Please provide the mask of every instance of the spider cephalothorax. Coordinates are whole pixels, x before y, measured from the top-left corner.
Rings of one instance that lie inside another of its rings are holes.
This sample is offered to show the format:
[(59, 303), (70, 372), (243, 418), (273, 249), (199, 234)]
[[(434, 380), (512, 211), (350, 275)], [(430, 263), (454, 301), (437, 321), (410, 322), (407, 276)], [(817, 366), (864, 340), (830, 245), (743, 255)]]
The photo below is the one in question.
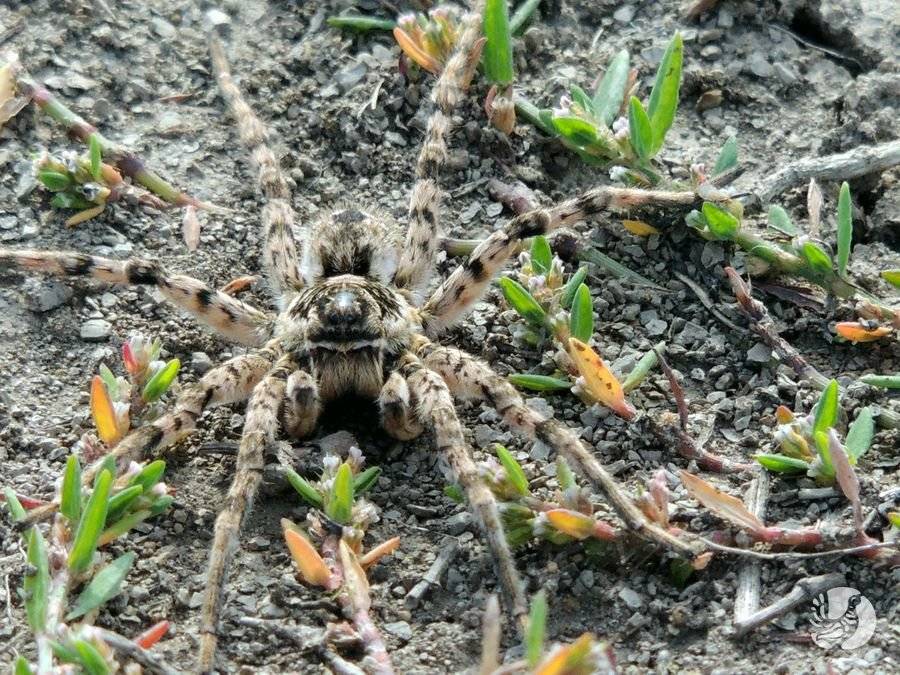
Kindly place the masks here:
[[(129, 434), (110, 452), (120, 463), (160, 454), (193, 429), (207, 407), (248, 401), (234, 479), (216, 523), (201, 619), (200, 671), (212, 670), (227, 567), (239, 537), (241, 525), (261, 480), (266, 451), (281, 430), (294, 437), (314, 432), (324, 403), (349, 393), (376, 400), (385, 430), (396, 438), (409, 439), (430, 428), (439, 454), (462, 488), (486, 538), (511, 612), (521, 619), (527, 610), (524, 595), (503, 531), (497, 504), (489, 488), (481, 482), (452, 399), (479, 399), (496, 408), (511, 428), (528, 437), (540, 439), (581, 469), (609, 499), (627, 526), (689, 557), (695, 550), (687, 543), (648, 521), (571, 430), (527, 407), (516, 390), (481, 361), (463, 351), (434, 342), (448, 326), (465, 315), (525, 239), (607, 209), (626, 209), (652, 198), (633, 191), (600, 187), (556, 206), (521, 214), (493, 233), (448, 277), (430, 289), (436, 266), (440, 193), (436, 180), (447, 155), (445, 143), (451, 108), (462, 98), (473, 69), (469, 59), (480, 36), (483, 3), (477, 2), (463, 21), (456, 50), (435, 86), (432, 112), (418, 160), (405, 227), (355, 209), (345, 209), (295, 232), (296, 219), (287, 182), (266, 140), (265, 128), (244, 100), (231, 75), (220, 42), (211, 40), (212, 61), (222, 90), (258, 172), (258, 186), (267, 200), (261, 214), (263, 268), (274, 294), (277, 314), (256, 309), (195, 279), (167, 272), (162, 264), (135, 259), (119, 261), (76, 253), (0, 250), (0, 266), (67, 276), (86, 276), (110, 283), (155, 285), (169, 301), (231, 340), (251, 348), (208, 372), (198, 381), (185, 387), (170, 412)], [(682, 193), (656, 193), (652, 202), (684, 205)], [(53, 505), (32, 510), (29, 523), (56, 509)], [(99, 464), (84, 471), (85, 486), (91, 485)]]

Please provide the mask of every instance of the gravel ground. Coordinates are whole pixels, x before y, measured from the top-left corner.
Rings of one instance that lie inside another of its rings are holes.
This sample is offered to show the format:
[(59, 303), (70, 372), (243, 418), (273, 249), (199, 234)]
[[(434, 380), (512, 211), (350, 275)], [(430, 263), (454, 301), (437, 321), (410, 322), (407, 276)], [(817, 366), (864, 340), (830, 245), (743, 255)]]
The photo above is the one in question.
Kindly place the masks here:
[[(35, 75), (115, 139), (138, 151), (174, 183), (233, 211), (225, 216), (204, 214), (200, 250), (190, 253), (182, 243), (180, 215), (115, 206), (96, 219), (69, 230), (32, 178), (29, 156), (38, 149), (75, 147), (52, 123), (28, 108), (0, 134), (0, 246), (71, 249), (114, 257), (145, 256), (220, 286), (235, 276), (259, 271), (258, 198), (247, 162), (211, 77), (202, 26), (208, 4), (185, 0), (115, 3), (35, 0), (0, 4), (0, 35)], [(661, 157), (672, 175), (684, 177), (691, 162), (712, 162), (727, 136), (739, 137), (744, 188), (789, 160), (896, 138), (899, 82), (892, 2), (725, 2), (695, 25), (683, 22), (676, 3), (551, 0), (516, 53), (520, 91), (549, 106), (573, 83), (589, 84), (618, 49), (629, 48), (646, 92), (669, 35), (678, 28), (686, 37), (682, 108)], [(219, 6), (230, 19), (229, 55), (247, 96), (270, 127), (302, 221), (316, 219), (345, 204), (362, 204), (402, 219), (427, 108), (429, 78), (406, 79), (397, 69), (397, 50), (388, 35), (349, 36), (328, 28), (323, 18), (349, 7), (375, 12), (377, 1), (302, 3), (229, 0)], [(828, 672), (897, 672), (900, 667), (899, 574), (856, 558), (771, 563), (762, 566), (763, 603), (776, 600), (807, 575), (838, 571), (872, 601), (879, 620), (873, 639), (854, 652), (826, 651), (799, 639), (808, 629), (805, 607), (739, 641), (730, 636), (737, 563), (717, 558), (682, 589), (672, 583), (665, 558), (650, 551), (622, 550), (598, 559), (579, 545), (518, 550), (517, 563), (532, 592), (545, 585), (551, 592), (550, 637), (567, 641), (589, 630), (611, 642), (622, 672)], [(721, 270), (742, 258), (721, 243), (705, 243), (679, 226), (667, 237), (636, 238), (602, 217), (576, 227), (606, 253), (666, 289), (658, 292), (597, 273), (590, 283), (599, 327), (596, 343), (608, 361), (625, 368), (653, 343), (665, 339), (690, 403), (690, 432), (711, 450), (737, 462), (770, 447), (777, 404), (808, 409), (817, 396), (748, 333), (733, 330), (716, 319), (674, 273), (700, 283), (722, 314), (743, 327)], [(182, 382), (240, 351), (170, 310), (153, 291), (61, 282), (3, 273), (0, 294), (0, 462), (1, 480), (23, 494), (48, 497), (72, 445), (90, 428), (87, 383), (101, 362), (114, 362), (122, 341), (137, 330), (162, 336), (168, 353), (186, 363)], [(481, 610), (496, 585), (488, 555), (464, 510), (447, 499), (428, 437), (400, 445), (374, 430), (376, 415), (346, 415), (346, 408), (331, 411), (316, 441), (305, 445), (308, 468), (337, 431), (348, 430), (383, 473), (371, 497), (383, 511), (371, 541), (400, 535), (403, 547), (373, 573), (374, 614), (401, 673), (461, 671), (478, 661)], [(178, 498), (171, 517), (144, 526), (117, 547), (139, 552), (125, 592), (106, 607), (97, 622), (131, 636), (164, 617), (176, 627), (155, 650), (181, 670), (192, 668), (206, 559), (216, 511), (231, 479), (233, 456), (197, 451), (204, 443), (239, 439), (242, 406), (206, 413), (197, 433), (176, 447), (166, 478)], [(250, 515), (228, 584), (220, 653), (222, 672), (319, 672), (318, 662), (299, 665), (296, 647), (236, 621), (241, 615), (276, 619), (288, 625), (321, 626), (335, 618), (328, 610), (301, 607), (321, 594), (296, 583), (277, 520), (306, 516), (296, 499), (273, 482)], [(509, 216), (487, 195), (486, 179), (518, 177), (548, 204), (608, 179), (523, 124), (510, 139), (487, 127), (480, 107), (484, 92), (480, 84), (456, 113), (444, 219), (449, 236), (482, 237)], [(672, 475), (675, 507), (692, 530), (717, 526), (676, 483), (678, 469), (698, 470), (645, 431), (565, 394), (529, 400), (565, 420), (632, 489), (663, 465)], [(900, 347), (895, 339), (861, 347), (834, 342), (828, 323), (851, 316), (847, 308), (818, 312), (764, 297), (784, 335), (823, 372), (847, 385), (863, 373), (900, 371)], [(858, 218), (852, 272), (865, 287), (887, 294), (874, 270), (900, 267), (900, 174), (896, 171), (853, 184)], [(542, 354), (514, 340), (518, 321), (495, 288), (445, 340), (487, 359), (501, 373), (541, 370)], [(18, 595), (22, 572), (16, 536), (0, 522), (0, 604), (8, 608), (0, 627), (1, 660), (34, 653)], [(468, 404), (460, 411), (480, 458), (492, 442), (504, 442), (548, 490), (556, 483), (547, 448), (512, 436), (488, 408)], [(767, 523), (849, 522), (849, 507), (841, 497), (802, 500), (795, 490), (812, 482), (775, 479)], [(860, 469), (866, 513), (896, 493), (898, 432), (881, 430)], [(449, 535), (462, 544), (441, 587), (412, 611), (402, 597), (422, 577)], [(639, 410), (673, 409), (666, 380), (657, 372), (631, 397)], [(848, 414), (872, 400), (899, 409), (896, 399), (861, 390), (844, 400)], [(802, 220), (805, 189), (783, 195), (784, 206)], [(704, 476), (740, 496), (748, 477)], [(699, 113), (695, 106), (702, 93), (719, 88), (722, 104)], [(834, 214), (837, 185), (823, 184), (826, 214)], [(507, 657), (519, 654), (509, 631)], [(271, 302), (261, 289), (251, 301)], [(822, 235), (834, 236), (831, 216)]]

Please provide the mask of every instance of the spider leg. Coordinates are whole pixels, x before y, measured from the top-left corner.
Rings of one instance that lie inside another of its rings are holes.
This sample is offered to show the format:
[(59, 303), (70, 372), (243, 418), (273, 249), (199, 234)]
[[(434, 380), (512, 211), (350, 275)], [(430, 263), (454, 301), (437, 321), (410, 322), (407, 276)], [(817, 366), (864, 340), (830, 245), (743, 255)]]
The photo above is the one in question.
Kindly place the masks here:
[(479, 299), (487, 286), (525, 239), (547, 233), (559, 227), (568, 225), (606, 211), (621, 211), (650, 204), (664, 206), (684, 206), (694, 203), (697, 197), (691, 192), (663, 192), (607, 187), (600, 187), (588, 191), (580, 196), (553, 207), (535, 209), (513, 218), (477, 246), (466, 261), (454, 270), (451, 274), (435, 291), (422, 308), (423, 325), (429, 336), (437, 335), (459, 318)]
[(291, 192), (273, 152), (266, 144), (267, 129), (244, 99), (234, 80), (220, 40), (215, 36), (210, 37), (210, 50), (213, 68), (218, 80), (220, 89), (236, 122), (241, 141), (250, 151), (253, 163), (258, 171), (257, 183), (267, 202), (261, 211), (261, 226), (264, 239), (263, 250), (263, 265), (270, 283), (285, 305), (304, 284), (300, 275), (298, 248), (292, 229), (295, 221), (295, 213), (291, 204)]
[(629, 528), (641, 535), (682, 554), (689, 555), (697, 553), (690, 543), (673, 535), (645, 518), (629, 496), (621, 489), (616, 481), (570, 429), (555, 419), (544, 417), (526, 405), (518, 391), (506, 380), (497, 374), (485, 363), (458, 349), (436, 345), (422, 338), (414, 350), (426, 366), (441, 376), (455, 395), (463, 399), (483, 399), (496, 409), (512, 429), (526, 437), (539, 439), (579, 468), (603, 494)]
[(436, 181), (447, 158), (446, 136), (451, 128), (450, 112), (462, 97), (469, 84), (467, 76), (467, 60), (481, 34), (481, 11), (476, 8), (464, 18), (461, 35), (454, 52), (440, 76), (433, 90), (432, 101), (435, 108), (428, 122), (424, 140), (418, 158), (416, 169), (416, 182), (411, 192), (408, 213), (409, 224), (394, 283), (398, 288), (409, 289), (419, 302), (433, 274), (439, 239), (439, 213), (441, 193)]
[(262, 478), (265, 449), (274, 439), (278, 423), (279, 409), (285, 393), (285, 380), (296, 367), (292, 357), (288, 355), (283, 357), (254, 388), (247, 407), (246, 420), (237, 456), (236, 469), (225, 503), (216, 520), (213, 543), (210, 553), (201, 618), (200, 653), (198, 663), (199, 672), (208, 673), (213, 671), (219, 622), (224, 596), (224, 585), (231, 558), (239, 542), (240, 531)]
[(423, 427), (416, 415), (407, 380), (397, 371), (390, 374), (381, 391), (378, 401), (382, 422), (382, 426), (388, 434), (399, 440), (408, 440), (418, 437), (423, 432)]
[(315, 429), (322, 410), (322, 406), (316, 381), (310, 373), (301, 369), (293, 372), (288, 376), (285, 391), (285, 404), (282, 411), (282, 425), (287, 435), (297, 438), (303, 438), (309, 436)]
[(505, 534), (495, 496), (480, 478), (463, 435), (463, 429), (456, 413), (448, 386), (437, 373), (425, 367), (419, 358), (409, 352), (400, 359), (399, 372), (407, 381), (411, 392), (417, 401), (417, 414), (422, 423), (432, 428), (439, 453), (449, 466), (451, 478), (459, 482), (465, 492), (469, 505), (487, 540), (509, 608), (516, 619), (522, 621), (528, 611), (521, 580), (515, 566)]
[(273, 321), (271, 316), (224, 293), (211, 288), (201, 281), (184, 275), (169, 275), (159, 263), (135, 258), (121, 261), (72, 252), (0, 249), (0, 269), (10, 268), (65, 277), (86, 277), (113, 284), (155, 285), (170, 302), (232, 341), (251, 346), (261, 346), (271, 334)]

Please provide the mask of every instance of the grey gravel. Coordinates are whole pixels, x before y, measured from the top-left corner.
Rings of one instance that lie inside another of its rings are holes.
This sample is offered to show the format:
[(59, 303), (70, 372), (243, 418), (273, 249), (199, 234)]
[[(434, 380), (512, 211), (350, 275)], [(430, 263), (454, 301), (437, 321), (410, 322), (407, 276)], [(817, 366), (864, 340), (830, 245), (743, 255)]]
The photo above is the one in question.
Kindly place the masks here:
[(112, 324), (104, 319), (90, 319), (82, 324), (80, 330), (80, 335), (83, 340), (87, 341), (100, 342), (108, 339), (112, 328)]

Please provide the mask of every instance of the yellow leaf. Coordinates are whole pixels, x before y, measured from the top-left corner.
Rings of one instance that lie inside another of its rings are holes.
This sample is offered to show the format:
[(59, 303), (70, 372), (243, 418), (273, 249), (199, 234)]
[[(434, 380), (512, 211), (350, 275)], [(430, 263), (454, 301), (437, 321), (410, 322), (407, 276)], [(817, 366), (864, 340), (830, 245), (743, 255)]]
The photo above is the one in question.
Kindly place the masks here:
[(115, 409), (109, 397), (105, 384), (99, 375), (95, 375), (92, 380), (90, 394), (90, 407), (95, 426), (101, 441), (109, 447), (113, 446), (120, 440), (121, 436), (116, 420)]
[(105, 204), (100, 204), (100, 205), (80, 211), (65, 221), (66, 226), (71, 227), (91, 219), (101, 214), (105, 208)]
[(858, 342), (871, 342), (879, 339), (891, 333), (892, 329), (887, 326), (880, 326), (870, 329), (857, 322), (842, 322), (835, 325), (835, 332), (840, 336), (855, 343)]
[(563, 533), (578, 539), (583, 539), (592, 536), (594, 528), (594, 521), (591, 517), (579, 512), (561, 508), (546, 511), (544, 515), (553, 527)]
[(593, 664), (588, 660), (593, 646), (593, 636), (586, 633), (580, 637), (574, 643), (557, 648), (546, 660), (535, 668), (534, 675), (588, 675), (594, 671)]
[(400, 545), (400, 537), (394, 537), (377, 546), (361, 557), (359, 561), (364, 570), (378, 562), (381, 558), (394, 552)]
[(627, 401), (621, 384), (596, 352), (587, 345), (576, 338), (569, 338), (569, 353), (584, 381), (584, 388), (587, 393), (596, 400), (614, 411), (626, 420), (634, 417), (636, 411)]
[(658, 229), (642, 221), (630, 220), (623, 220), (622, 223), (626, 230), (638, 236), (648, 236), (660, 233)]
[(440, 74), (442, 67), (440, 63), (418, 46), (408, 33), (399, 27), (395, 27), (393, 30), (394, 37), (401, 49), (415, 62), (422, 67), (436, 76)]
[(721, 491), (702, 479), (682, 470), (680, 476), (682, 482), (690, 494), (702, 504), (726, 520), (744, 529), (754, 532), (764, 529), (765, 525), (759, 518), (748, 510), (741, 500)]
[(309, 541), (295, 529), (284, 527), (284, 537), (292, 557), (305, 581), (310, 584), (326, 587), (332, 575), (321, 557)]
[(352, 606), (356, 612), (368, 611), (371, 603), (369, 593), (369, 585), (366, 575), (357, 558), (343, 538), (339, 543), (341, 564), (344, 575), (344, 585), (349, 594)]

